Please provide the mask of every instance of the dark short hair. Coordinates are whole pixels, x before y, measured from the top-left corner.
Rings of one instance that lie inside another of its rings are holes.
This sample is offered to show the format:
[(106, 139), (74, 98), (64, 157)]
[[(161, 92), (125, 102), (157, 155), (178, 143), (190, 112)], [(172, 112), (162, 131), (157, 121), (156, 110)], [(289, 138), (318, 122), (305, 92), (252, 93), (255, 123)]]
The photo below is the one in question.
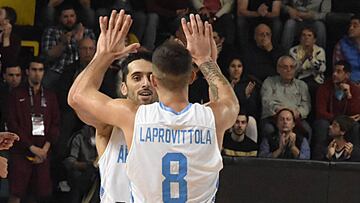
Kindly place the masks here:
[(15, 24), (17, 19), (17, 15), (15, 9), (11, 8), (13, 7), (11, 7), (5, 6), (1, 8), (4, 9), (6, 13), (5, 19), (8, 19), (9, 20), (11, 25), (14, 25)]
[(340, 127), (340, 130), (344, 132), (345, 132), (345, 134), (351, 130), (354, 124), (354, 120), (348, 116), (344, 115), (341, 115), (337, 116), (332, 120), (338, 123)]
[[(116, 62), (117, 65), (118, 63), (118, 67), (121, 71), (121, 75), (119, 75), (118, 75), (117, 79), (117, 83), (119, 83), (121, 81), (126, 83), (126, 79), (129, 72), (128, 65), (132, 62), (136, 60), (140, 60), (142, 59), (149, 62), (152, 62), (152, 52), (146, 51), (138, 51), (137, 53), (133, 53), (131, 54), (127, 57), (121, 60)], [(119, 77), (121, 76), (121, 78)]]
[(33, 57), (29, 60), (28, 67), (27, 65), (26, 69), (29, 69), (31, 63), (39, 63), (44, 65), (45, 67), (45, 65), (44, 61), (39, 57), (35, 56)]
[(59, 17), (60, 17), (63, 11), (66, 10), (74, 10), (76, 15), (77, 13), (76, 8), (71, 4), (67, 2), (64, 2), (58, 6), (56, 12), (57, 12), (56, 16)]
[(311, 32), (314, 36), (314, 38), (317, 38), (317, 34), (313, 26), (304, 26), (306, 27), (302, 28), (301, 33), (305, 30), (307, 30)]
[[(156, 77), (163, 82), (164, 86), (169, 89), (173, 89), (181, 86), (188, 85), (186, 82), (186, 78), (191, 74), (192, 68), (192, 58), (189, 51), (183, 46), (173, 40), (167, 40), (155, 50), (152, 59), (153, 65), (153, 72)], [(175, 82), (175, 78), (178, 80)]]
[(278, 120), (280, 114), (284, 111), (289, 111), (291, 113), (294, 123), (295, 121), (295, 115), (293, 111), (294, 110), (292, 110), (288, 108), (283, 108), (279, 110), (275, 115), (276, 121)]
[(359, 20), (360, 22), (360, 13), (358, 13), (354, 14), (351, 18), (351, 20)]
[(351, 65), (351, 64), (344, 60), (340, 60), (338, 61), (333, 65), (336, 66), (338, 65), (343, 66), (343, 70), (347, 73), (351, 73), (352, 68)]

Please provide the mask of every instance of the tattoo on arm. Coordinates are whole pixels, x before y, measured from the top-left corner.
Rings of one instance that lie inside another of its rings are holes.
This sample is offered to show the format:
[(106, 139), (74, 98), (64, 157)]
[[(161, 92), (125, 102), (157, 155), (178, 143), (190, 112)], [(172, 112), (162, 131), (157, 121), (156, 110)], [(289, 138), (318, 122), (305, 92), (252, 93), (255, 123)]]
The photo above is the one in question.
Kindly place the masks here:
[(218, 89), (220, 88), (218, 86), (219, 84), (224, 85), (229, 85), (230, 87), (230, 83), (228, 81), (221, 72), (218, 66), (213, 62), (205, 62), (199, 66), (199, 68), (205, 77), (209, 85), (210, 94), (210, 98), (211, 98), (216, 101), (217, 100), (219, 99)]

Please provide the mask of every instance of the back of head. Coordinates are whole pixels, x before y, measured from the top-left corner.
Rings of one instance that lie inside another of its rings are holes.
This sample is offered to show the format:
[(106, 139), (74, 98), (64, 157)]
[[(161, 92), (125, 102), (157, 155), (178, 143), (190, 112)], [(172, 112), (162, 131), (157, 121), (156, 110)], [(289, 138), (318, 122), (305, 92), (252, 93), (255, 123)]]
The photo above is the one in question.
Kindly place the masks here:
[(192, 58), (188, 50), (183, 46), (173, 40), (169, 40), (165, 42), (155, 50), (152, 59), (153, 65), (154, 63), (153, 70), (153, 75), (156, 77), (163, 87), (170, 90), (179, 89), (189, 85), (192, 68)]

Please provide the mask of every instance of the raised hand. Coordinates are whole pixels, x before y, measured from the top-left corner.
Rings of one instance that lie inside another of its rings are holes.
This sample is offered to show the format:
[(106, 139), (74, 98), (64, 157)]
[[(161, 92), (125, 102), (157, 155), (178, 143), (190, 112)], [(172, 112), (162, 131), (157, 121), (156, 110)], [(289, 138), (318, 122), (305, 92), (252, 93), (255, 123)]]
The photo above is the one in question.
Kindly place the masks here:
[(212, 36), (211, 33), (211, 25), (207, 22), (203, 23), (200, 17), (200, 15), (196, 15), (190, 14), (190, 22), (187, 23), (185, 19), (183, 18), (181, 24), (182, 22), (182, 26), (187, 42), (187, 48), (191, 54), (195, 63), (198, 65), (202, 64), (204, 62), (211, 60), (213, 45), (211, 40), (210, 40)]
[(0, 132), (0, 150), (4, 150), (8, 149), (13, 146), (14, 141), (18, 141), (20, 139), (19, 136), (14, 133), (8, 132)]
[(100, 28), (101, 32), (98, 41), (97, 50), (97, 54), (105, 53), (106, 54), (111, 54), (114, 59), (118, 59), (123, 57), (130, 53), (135, 53), (140, 46), (137, 42), (128, 46), (125, 46), (125, 40), (130, 28), (131, 24), (132, 24), (132, 20), (130, 15), (126, 15), (124, 10), (122, 10), (118, 13), (117, 11), (113, 10), (111, 14), (109, 21), (107, 17), (101, 16), (99, 19)]

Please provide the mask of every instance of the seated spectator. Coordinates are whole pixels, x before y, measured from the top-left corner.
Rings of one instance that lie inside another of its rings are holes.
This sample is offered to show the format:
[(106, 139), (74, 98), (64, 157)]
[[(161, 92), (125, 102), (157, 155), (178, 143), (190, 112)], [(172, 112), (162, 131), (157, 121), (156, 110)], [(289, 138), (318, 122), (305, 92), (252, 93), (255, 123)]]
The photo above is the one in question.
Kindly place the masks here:
[[(238, 44), (242, 47), (246, 47), (248, 43), (249, 37), (249, 30), (254, 30), (255, 26), (261, 23), (265, 23), (271, 25), (271, 29), (273, 33), (274, 38), (273, 39), (275, 44), (277, 44), (280, 38), (281, 34), (281, 30), (282, 24), (280, 18), (281, 0), (275, 0), (271, 1), (267, 0), (238, 0), (237, 9), (237, 17), (236, 21), (237, 25), (237, 36)], [(253, 32), (251, 32), (250, 36), (252, 36)]]
[(263, 139), (260, 146), (259, 156), (262, 157), (273, 158), (296, 159), (310, 159), (310, 149), (309, 144), (306, 139), (299, 134), (294, 132), (295, 124), (295, 115), (293, 111), (289, 109), (284, 108), (277, 112), (276, 117), (276, 124), (277, 128), (275, 132), (266, 135)]
[(208, 20), (214, 27), (218, 27), (219, 29), (224, 30), (225, 39), (225, 43), (231, 45), (235, 42), (235, 27), (233, 18), (232, 13), (232, 9), (234, 2), (234, 0), (192, 0), (193, 6), (197, 12), (201, 15), (204, 20)]
[(22, 79), (22, 71), (20, 66), (16, 65), (9, 65), (7, 68), (6, 66), (3, 74), (4, 82), (5, 83), (0, 83), (0, 108), (1, 112), (0, 119), (0, 130), (3, 131), (7, 131), (7, 124), (6, 124), (8, 108), (8, 102), (7, 102), (10, 92), (17, 87), (20, 86)]
[(17, 19), (17, 15), (15, 10), (13, 8), (4, 6), (6, 7), (0, 7), (0, 59), (2, 64), (8, 65), (15, 62), (18, 62), (18, 58), (21, 48), (21, 41), (20, 37), (16, 34), (14, 33), (13, 28)]
[(261, 89), (262, 105), (262, 122), (261, 127), (263, 136), (271, 134), (275, 131), (273, 122), (273, 117), (283, 108), (291, 109), (294, 114), (294, 118), (297, 123), (299, 128), (303, 128), (305, 130), (304, 135), (311, 141), (311, 129), (306, 120), (311, 108), (310, 97), (307, 85), (301, 80), (295, 78), (295, 60), (290, 56), (283, 56), (279, 58), (277, 66), (278, 76), (272, 76), (267, 78), (264, 82)]
[(350, 77), (351, 80), (356, 83), (360, 83), (360, 59), (359, 61), (360, 55), (360, 14), (357, 14), (351, 18), (350, 24), (348, 30), (348, 35), (343, 37), (336, 45), (334, 50), (333, 59), (333, 63), (335, 63), (341, 60), (345, 60), (349, 63), (351, 64), (352, 69)]
[[(227, 131), (224, 137), (223, 144), (222, 154), (228, 156), (257, 156), (258, 147), (257, 143), (250, 138), (247, 131), (248, 125), (249, 117), (240, 113), (239, 114), (235, 123), (231, 129)], [(255, 130), (256, 128), (256, 121), (255, 123)]]
[[(309, 91), (311, 98), (311, 103), (314, 108), (315, 105), (316, 91), (319, 85), (323, 83), (325, 78), (324, 73), (326, 69), (326, 58), (324, 49), (316, 45), (316, 33), (313, 28), (309, 27), (302, 28), (300, 39), (300, 44), (290, 49), (289, 53), (296, 61), (297, 66), (296, 71), (296, 78), (303, 80), (308, 86)], [(313, 114), (310, 114), (310, 117), (313, 118)]]
[(326, 16), (331, 10), (331, 0), (314, 0), (310, 1), (298, 0), (283, 0), (283, 7), (285, 11), (290, 17), (285, 23), (282, 36), (282, 45), (285, 50), (289, 50), (292, 45), (293, 45), (294, 41), (299, 34), (299, 32), (303, 26), (310, 26), (314, 27), (316, 33), (317, 39), (317, 44), (321, 47), (326, 48), (326, 29), (324, 21)]
[[(340, 61), (335, 64), (332, 75), (332, 78), (328, 80), (318, 88), (316, 100), (316, 120), (314, 124), (314, 138), (313, 159), (321, 160), (327, 144), (328, 136), (328, 131), (330, 123), (336, 116), (345, 115), (352, 117), (356, 121), (360, 121), (360, 107), (359, 103), (360, 99), (360, 88), (350, 80), (351, 66), (347, 61)], [(355, 132), (353, 134), (349, 135), (347, 139), (351, 139), (354, 144), (358, 144), (359, 135)], [(359, 125), (356, 122), (355, 125)]]
[(77, 48), (79, 41), (85, 37), (89, 37), (95, 41), (95, 36), (93, 32), (83, 26), (77, 20), (77, 16), (73, 7), (65, 4), (60, 7), (59, 16), (59, 23), (55, 26), (47, 28), (44, 32), (42, 38), (41, 46), (42, 50), (42, 55), (43, 59), (45, 59), (47, 67), (43, 82), (44, 86), (51, 89), (57, 84), (61, 75), (64, 71), (65, 67), (70, 64), (75, 62), (79, 57), (79, 53)]
[(89, 190), (99, 173), (95, 163), (97, 158), (97, 154), (95, 144), (95, 129), (90, 126), (84, 125), (82, 129), (78, 132), (73, 135), (74, 137), (70, 140), (69, 147), (70, 149), (68, 157), (64, 161), (64, 163), (68, 173), (68, 177), (71, 189), (70, 193), (71, 203), (77, 203), (81, 202), (82, 198)]
[(329, 135), (332, 139), (329, 144), (327, 150), (326, 154), (324, 154), (327, 160), (332, 161), (360, 161), (360, 150), (359, 145), (355, 145), (350, 141), (348, 139), (348, 133), (352, 130), (354, 121), (350, 117), (342, 115), (343, 116), (338, 116), (334, 118), (334, 119), (329, 127)]
[(134, 20), (134, 22), (132, 26), (132, 30), (139, 40), (142, 46), (146, 48), (148, 50), (154, 50), (155, 46), (157, 31), (159, 24), (159, 15), (153, 12), (149, 12), (149, 8), (151, 0), (130, 0), (133, 10), (136, 14), (137, 15), (132, 16)]
[(244, 61), (245, 69), (248, 73), (248, 74), (253, 76), (259, 80), (263, 81), (269, 76), (273, 76), (277, 74), (276, 69), (276, 64), (279, 57), (285, 54), (285, 51), (280, 47), (272, 43), (272, 33), (270, 27), (264, 24), (259, 24), (255, 29), (254, 34), (255, 44), (251, 44), (249, 47), (244, 47), (245, 51), (243, 49), (244, 57)]
[(260, 111), (259, 109), (260, 105), (259, 90), (256, 85), (256, 82), (252, 81), (244, 72), (244, 68), (239, 56), (234, 56), (230, 58), (228, 65), (228, 77), (229, 81), (234, 89), (236, 95), (240, 104), (241, 108), (246, 115), (251, 115), (257, 119), (259, 115)]

